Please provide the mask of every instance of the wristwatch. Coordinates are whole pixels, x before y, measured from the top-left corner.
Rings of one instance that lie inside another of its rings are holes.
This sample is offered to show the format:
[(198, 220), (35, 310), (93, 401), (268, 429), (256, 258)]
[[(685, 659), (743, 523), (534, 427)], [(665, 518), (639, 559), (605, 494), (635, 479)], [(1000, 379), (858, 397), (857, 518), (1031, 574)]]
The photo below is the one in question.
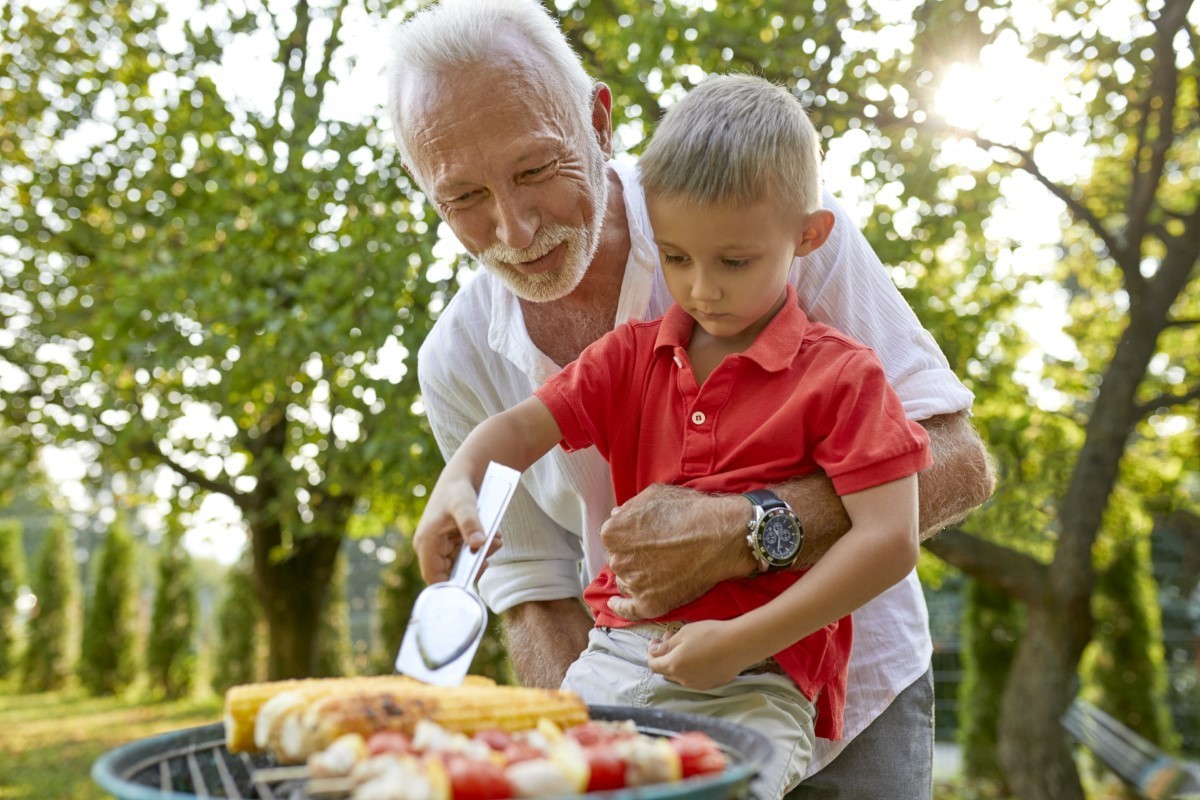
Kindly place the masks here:
[(743, 494), (753, 505), (753, 515), (748, 525), (747, 541), (761, 572), (773, 572), (789, 568), (794, 564), (802, 548), (804, 537), (803, 528), (797, 516), (786, 503), (773, 492), (763, 489)]

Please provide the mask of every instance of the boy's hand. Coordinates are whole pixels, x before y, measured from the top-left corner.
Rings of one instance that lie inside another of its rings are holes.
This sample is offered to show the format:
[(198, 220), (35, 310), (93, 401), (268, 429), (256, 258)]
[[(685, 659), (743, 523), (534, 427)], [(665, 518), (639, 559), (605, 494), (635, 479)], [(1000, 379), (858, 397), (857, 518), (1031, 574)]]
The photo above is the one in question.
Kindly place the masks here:
[(685, 687), (700, 690), (714, 689), (730, 682), (751, 663), (738, 648), (730, 646), (729, 635), (733, 629), (728, 621), (701, 621), (686, 624), (677, 631), (665, 633), (661, 639), (655, 639), (650, 642), (648, 665), (651, 670)]
[[(485, 538), (477, 508), (478, 496), (470, 480), (466, 478), (446, 480), (444, 476), (436, 485), (413, 536), (413, 548), (418, 558), (422, 579), (431, 584), (448, 580), (456, 557), (464, 541), (474, 550), (481, 546)], [(502, 544), (498, 534), (493, 540), (489, 555)]]

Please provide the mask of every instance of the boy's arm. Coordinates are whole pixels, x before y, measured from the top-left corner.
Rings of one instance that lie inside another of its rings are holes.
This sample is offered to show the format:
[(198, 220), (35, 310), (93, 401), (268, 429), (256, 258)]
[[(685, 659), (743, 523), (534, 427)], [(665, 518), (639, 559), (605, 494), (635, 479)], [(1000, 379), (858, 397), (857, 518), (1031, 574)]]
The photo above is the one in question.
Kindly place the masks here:
[(679, 632), (650, 647), (650, 668), (690, 688), (707, 689), (729, 682), (746, 667), (769, 657), (829, 624), (843, 618), (904, 578), (915, 567), (919, 549), (916, 475), (912, 475), (841, 497), (853, 525), (800, 580), (767, 604), (726, 622), (686, 624)]
[(436, 483), (413, 537), (413, 547), (419, 561), (422, 577), (428, 584), (448, 579), (456, 553), (464, 541), (474, 549), (483, 543), (484, 535), (477, 511), (478, 489), (489, 462), (495, 461), (523, 472), (556, 445), (562, 437), (558, 424), (544, 403), (535, 396), (484, 421), (469, 434), (447, 463)]
[[(629, 619), (653, 618), (694, 599), (720, 581), (750, 574), (757, 567), (745, 539), (752, 509), (741, 495), (712, 496), (675, 486), (653, 486), (615, 510), (600, 532), (612, 567), (625, 597), (609, 601), (615, 613)], [(932, 417), (921, 422), (929, 435), (934, 464), (919, 474), (920, 528), (922, 541), (967, 515), (990, 496), (994, 481), (986, 451), (965, 412)], [(828, 477), (813, 475), (771, 487), (798, 515), (805, 529), (805, 542), (797, 566), (813, 565), (850, 527), (850, 520)], [(645, 530), (655, 530), (656, 537), (643, 536)]]

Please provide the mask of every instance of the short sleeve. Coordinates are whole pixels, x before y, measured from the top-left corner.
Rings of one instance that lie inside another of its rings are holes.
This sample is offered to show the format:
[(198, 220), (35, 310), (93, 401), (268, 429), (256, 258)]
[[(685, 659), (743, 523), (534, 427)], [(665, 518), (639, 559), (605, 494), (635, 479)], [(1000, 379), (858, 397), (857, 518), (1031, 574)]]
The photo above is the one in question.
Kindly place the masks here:
[(834, 385), (828, 408), (834, 410), (826, 416), (830, 423), (814, 448), (814, 458), (830, 478), (839, 495), (851, 494), (916, 473), (932, 463), (927, 434), (921, 425), (908, 419), (899, 398), (890, 386), (875, 354), (865, 348), (851, 350), (846, 356)]

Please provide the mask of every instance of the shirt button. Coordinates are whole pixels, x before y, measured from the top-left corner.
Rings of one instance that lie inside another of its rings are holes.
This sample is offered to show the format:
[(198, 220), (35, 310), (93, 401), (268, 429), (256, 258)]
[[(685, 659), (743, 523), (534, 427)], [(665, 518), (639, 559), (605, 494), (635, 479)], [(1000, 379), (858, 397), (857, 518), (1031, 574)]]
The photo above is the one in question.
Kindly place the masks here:
[(698, 411), (693, 414), (691, 418), (692, 422), (696, 425), (701, 425), (705, 422), (706, 418), (705, 413)]

